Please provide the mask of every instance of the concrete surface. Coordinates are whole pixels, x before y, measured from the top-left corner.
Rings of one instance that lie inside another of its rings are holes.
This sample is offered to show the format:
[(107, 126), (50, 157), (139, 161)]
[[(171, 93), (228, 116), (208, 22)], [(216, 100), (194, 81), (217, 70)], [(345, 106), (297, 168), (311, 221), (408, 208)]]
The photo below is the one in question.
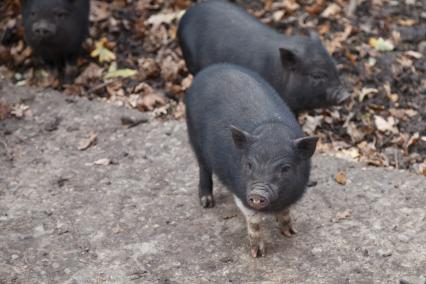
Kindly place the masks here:
[[(366, 167), (318, 154), (314, 160), (313, 176), (318, 182), (294, 208), (295, 225), (299, 233), (291, 239), (281, 237), (273, 220), (267, 220), (266, 237), (267, 257), (252, 259), (249, 254), (245, 223), (232, 198), (221, 185), (215, 184), (216, 208), (202, 210), (197, 199), (198, 170), (187, 142), (184, 122), (154, 120), (129, 129), (120, 124), (120, 115), (139, 117), (141, 113), (82, 98), (66, 97), (56, 92), (17, 88), (5, 82), (0, 82), (0, 100), (11, 103), (20, 101), (29, 106), (32, 116), (21, 119), (13, 118), (0, 122), (0, 283), (296, 283), (398, 283), (402, 278), (409, 283), (424, 283), (426, 274), (426, 178), (406, 172)], [(97, 144), (84, 151), (78, 150), (79, 141), (92, 133), (97, 133)], [(348, 182), (345, 186), (337, 184), (333, 176), (340, 170), (348, 171)], [(95, 161), (106, 158), (113, 160), (110, 165), (93, 165)], [(337, 220), (339, 215), (350, 209), (350, 216)]]

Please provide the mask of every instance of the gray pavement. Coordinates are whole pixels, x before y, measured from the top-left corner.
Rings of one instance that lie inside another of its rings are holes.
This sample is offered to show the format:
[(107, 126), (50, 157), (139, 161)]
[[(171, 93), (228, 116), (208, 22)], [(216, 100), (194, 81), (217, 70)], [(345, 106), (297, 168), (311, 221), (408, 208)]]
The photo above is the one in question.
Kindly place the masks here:
[[(297, 283), (398, 283), (402, 279), (414, 284), (425, 283), (426, 269), (426, 178), (408, 172), (363, 166), (324, 155), (316, 155), (313, 164), (313, 178), (318, 182), (294, 208), (295, 226), (299, 233), (293, 239), (281, 236), (272, 218), (266, 220), (267, 256), (256, 260), (250, 257), (244, 218), (236, 207), (231, 196), (219, 183), (215, 183), (216, 208), (202, 210), (197, 199), (198, 170), (187, 140), (184, 122), (155, 120), (130, 128), (122, 127), (120, 116), (144, 117), (141, 113), (102, 102), (67, 96), (53, 91), (39, 91), (22, 87), (18, 88), (0, 80), (0, 101), (21, 102), (30, 107), (31, 115), (21, 119), (11, 118), (0, 122), (0, 283)], [(78, 150), (79, 142), (96, 132), (98, 142), (84, 151)], [(348, 181), (346, 185), (339, 185), (333, 177), (340, 170), (347, 171)]]

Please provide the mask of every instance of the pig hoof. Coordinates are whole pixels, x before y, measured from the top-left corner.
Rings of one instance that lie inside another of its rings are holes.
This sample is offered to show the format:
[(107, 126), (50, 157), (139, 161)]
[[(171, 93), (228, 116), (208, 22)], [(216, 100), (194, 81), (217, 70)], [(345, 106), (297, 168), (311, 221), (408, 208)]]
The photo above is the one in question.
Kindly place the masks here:
[(349, 92), (345, 91), (342, 93), (341, 93), (337, 99), (337, 104), (342, 104), (348, 100), (351, 96), (351, 94)]
[(252, 246), (251, 249), (251, 255), (254, 259), (255, 258), (261, 257), (266, 255), (266, 251), (264, 246), (262, 245), (258, 245), (260, 246)]
[(283, 235), (287, 237), (291, 237), (296, 234), (297, 234), (297, 231), (295, 230), (291, 224), (285, 226), (280, 229), (282, 235)]
[(211, 195), (206, 195), (201, 197), (200, 200), (201, 206), (204, 208), (210, 208), (214, 207), (214, 200), (212, 195), (210, 194)]

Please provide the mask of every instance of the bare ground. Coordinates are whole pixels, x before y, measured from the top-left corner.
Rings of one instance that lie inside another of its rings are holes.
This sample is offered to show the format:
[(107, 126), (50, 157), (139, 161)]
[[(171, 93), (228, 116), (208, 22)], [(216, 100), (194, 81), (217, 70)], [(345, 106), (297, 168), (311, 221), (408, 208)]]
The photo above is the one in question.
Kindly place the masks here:
[[(217, 207), (206, 210), (201, 209), (197, 200), (197, 171), (196, 164), (187, 142), (185, 124), (181, 121), (151, 121), (127, 129), (119, 122), (122, 115), (141, 117), (141, 113), (82, 98), (67, 97), (57, 92), (18, 88), (0, 80), (0, 100), (9, 104), (19, 102), (29, 106), (31, 114), (21, 119), (10, 118), (0, 122), (0, 283), (298, 283), (398, 283), (402, 279), (412, 283), (425, 283), (426, 269), (426, 194), (425, 178), (408, 172), (367, 167), (326, 156), (319, 155), (314, 158), (313, 176), (318, 182), (294, 208), (295, 221), (299, 234), (290, 239), (280, 236), (272, 219), (267, 222), (267, 257), (253, 260), (249, 255), (245, 224), (229, 193), (216, 183), (215, 191)], [(93, 132), (97, 134), (97, 144), (84, 151), (78, 150), (79, 141)], [(348, 180), (346, 185), (337, 184), (334, 177), (339, 170), (347, 171)], [(107, 158), (113, 162), (107, 165), (94, 165), (95, 161)]]

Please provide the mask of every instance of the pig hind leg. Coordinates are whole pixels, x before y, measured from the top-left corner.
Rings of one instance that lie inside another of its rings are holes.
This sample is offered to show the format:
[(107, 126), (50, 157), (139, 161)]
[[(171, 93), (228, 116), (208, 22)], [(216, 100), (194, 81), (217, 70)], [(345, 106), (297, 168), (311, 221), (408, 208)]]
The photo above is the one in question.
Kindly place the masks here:
[(205, 208), (209, 208), (214, 207), (214, 200), (212, 192), (212, 174), (211, 170), (206, 167), (200, 160), (199, 162), (199, 195), (201, 206)]
[(289, 210), (288, 208), (283, 211), (275, 215), (277, 221), (279, 225), (279, 228), (282, 234), (287, 237), (290, 237), (297, 233), (298, 232), (294, 229), (292, 221), (290, 215), (290, 208)]

